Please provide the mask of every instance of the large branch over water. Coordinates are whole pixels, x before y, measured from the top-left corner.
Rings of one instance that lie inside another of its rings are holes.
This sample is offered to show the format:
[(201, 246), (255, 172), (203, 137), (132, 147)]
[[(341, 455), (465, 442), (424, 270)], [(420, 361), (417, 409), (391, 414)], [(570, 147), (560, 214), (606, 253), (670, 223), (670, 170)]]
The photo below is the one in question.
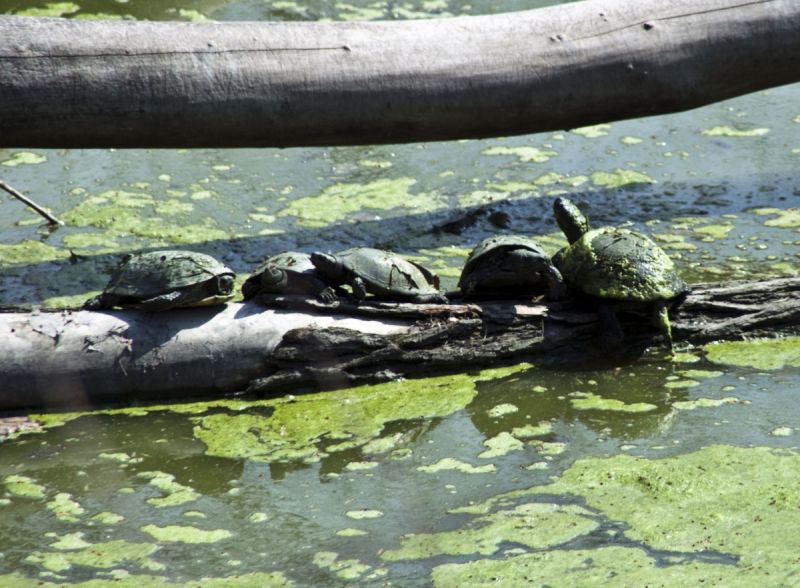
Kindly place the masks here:
[(589, 0), (540, 9), (499, 15), (416, 21), (376, 22), (229, 23), (95, 22), (6, 16), (0, 18), (0, 147), (102, 147), (301, 146), (422, 141), (507, 135), (562, 129), (628, 118), (680, 111), (765, 88), (800, 81), (800, 2), (793, 0)]
[[(154, 313), (134, 311), (34, 313), (0, 313), (0, 409), (42, 407), (220, 395), (239, 391), (272, 392), (298, 391), (305, 387), (327, 389), (397, 378), (467, 370), (503, 362), (530, 360), (537, 362), (579, 362), (599, 356), (608, 359), (609, 351), (598, 342), (599, 322), (594, 311), (567, 303), (544, 305), (510, 301), (451, 306), (378, 304), (332, 308), (315, 303), (276, 299), (271, 301), (294, 310), (267, 310), (252, 303)], [(800, 333), (800, 277), (768, 281), (696, 286), (682, 304), (671, 312), (676, 343)], [(636, 316), (622, 322), (626, 332), (625, 347), (617, 351), (624, 360), (656, 342), (656, 331)]]

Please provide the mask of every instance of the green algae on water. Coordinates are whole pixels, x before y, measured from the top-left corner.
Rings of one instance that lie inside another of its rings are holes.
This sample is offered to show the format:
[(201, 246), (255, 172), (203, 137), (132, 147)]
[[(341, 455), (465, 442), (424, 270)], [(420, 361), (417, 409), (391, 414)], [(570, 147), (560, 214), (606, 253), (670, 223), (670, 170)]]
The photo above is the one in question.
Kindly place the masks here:
[(4, 480), (5, 485), (8, 492), (17, 497), (35, 499), (43, 499), (45, 496), (45, 487), (29, 477), (21, 475), (9, 475)]
[(702, 135), (713, 137), (718, 137), (722, 136), (727, 137), (753, 137), (762, 136), (770, 132), (770, 129), (766, 128), (739, 129), (726, 125), (722, 125), (703, 130)]
[(156, 498), (149, 498), (146, 502), (151, 505), (158, 507), (174, 506), (193, 501), (200, 497), (200, 494), (195, 491), (191, 488), (176, 482), (173, 475), (158, 471), (150, 471), (137, 473), (137, 477), (147, 479), (149, 484), (165, 493), (165, 496)]
[(0, 244), (0, 266), (12, 265), (33, 263), (66, 259), (69, 257), (69, 252), (34, 240), (24, 240), (19, 243), (11, 245), (5, 244)]
[(502, 147), (498, 146), (485, 149), (481, 153), (485, 155), (513, 155), (519, 158), (520, 161), (526, 163), (543, 163), (548, 161), (559, 153), (550, 149), (541, 149), (534, 147), (527, 146), (517, 147)]
[(57, 519), (67, 522), (75, 522), (79, 520), (78, 517), (85, 513), (85, 509), (77, 502), (73, 499), (71, 494), (62, 492), (56, 495), (52, 500), (47, 503), (47, 508), (53, 512)]
[(428, 212), (442, 207), (444, 203), (436, 193), (423, 193), (413, 194), (408, 190), (417, 181), (409, 176), (392, 179), (380, 179), (365, 184), (349, 183), (340, 183), (331, 185), (325, 188), (320, 195), (298, 198), (277, 213), (277, 216), (298, 216), (298, 223), (304, 226), (321, 227), (343, 219), (352, 213), (370, 209), (387, 210), (398, 208), (410, 209), (416, 212)]
[(435, 588), (487, 587), (532, 585), (537, 586), (672, 586), (696, 586), (701, 582), (713, 586), (733, 586), (730, 582), (736, 578), (735, 567), (725, 564), (682, 562), (667, 566), (650, 556), (642, 548), (612, 546), (593, 549), (549, 550), (498, 559), (483, 559), (465, 563), (439, 565), (433, 569), (432, 580)]
[(42, 155), (30, 152), (19, 152), (12, 154), (11, 158), (0, 162), (0, 165), (8, 167), (15, 167), (21, 165), (34, 165), (43, 163), (47, 161), (47, 157)]
[(358, 510), (351, 510), (346, 512), (345, 515), (350, 518), (357, 520), (382, 518), (385, 514), (381, 511), (376, 509), (360, 509)]
[(592, 139), (602, 137), (608, 135), (611, 125), (609, 124), (598, 124), (589, 126), (581, 127), (569, 130), (571, 133)]
[[(222, 457), (243, 458), (266, 462), (299, 460), (316, 461), (328, 452), (358, 447), (380, 436), (386, 422), (447, 415), (466, 406), (476, 394), (473, 380), (464, 374), (357, 387), (348, 390), (304, 395), (289, 402), (282, 400), (264, 402), (263, 405), (275, 407), (272, 416), (250, 413), (234, 415), (220, 413), (193, 418), (195, 436), (206, 444), (208, 454)], [(347, 442), (329, 446), (322, 445), (330, 439), (343, 439)]]
[(713, 363), (747, 367), (762, 370), (774, 370), (781, 369), (787, 366), (800, 367), (800, 337), (786, 337), (788, 338), (762, 339), (713, 343), (705, 346), (704, 350), (706, 358)]
[(453, 556), (477, 554), (488, 556), (496, 554), (503, 542), (511, 542), (533, 549), (540, 549), (560, 544), (595, 530), (599, 525), (590, 512), (576, 505), (563, 505), (531, 502), (477, 517), (462, 528), (452, 531), (424, 534), (407, 535), (403, 537), (399, 548), (382, 552), (381, 557), (387, 561), (397, 561), (447, 555)]
[(162, 527), (151, 524), (141, 528), (142, 531), (149, 534), (158, 541), (167, 543), (176, 542), (193, 544), (214, 543), (227, 539), (234, 535), (231, 531), (224, 529), (205, 530), (190, 526), (180, 525), (169, 525)]
[(647, 183), (657, 183), (654, 179), (644, 173), (626, 169), (618, 168), (612, 172), (595, 172), (591, 174), (591, 181), (595, 186), (608, 189), (619, 188), (629, 185)]
[(656, 405), (642, 402), (638, 403), (626, 403), (617, 399), (606, 398), (590, 393), (581, 393), (581, 397), (571, 399), (571, 404), (574, 409), (579, 410), (597, 410), (636, 413), (647, 412), (658, 409)]
[(524, 447), (524, 443), (507, 432), (502, 432), (497, 435), (484, 441), (483, 445), (488, 448), (477, 456), (483, 459), (490, 459), (506, 455), (510, 452), (520, 450)]
[(166, 566), (149, 558), (159, 547), (151, 543), (132, 543), (120, 540), (99, 543), (95, 543), (78, 550), (51, 552), (33, 551), (24, 561), (37, 564), (48, 570), (58, 572), (66, 571), (74, 565), (104, 569), (114, 568), (124, 563), (133, 564), (144, 569), (153, 570), (162, 570)]
[(335, 552), (322, 551), (314, 554), (312, 561), (318, 567), (335, 572), (338, 577), (347, 580), (353, 580), (359, 578), (372, 569), (370, 565), (362, 564), (358, 559), (350, 559), (340, 560)]
[(740, 559), (735, 571), (752, 580), (773, 573), (772, 585), (784, 584), (795, 572), (800, 543), (796, 530), (800, 522), (800, 486), (796, 483), (800, 476), (800, 453), (763, 447), (747, 448), (716, 445), (688, 454), (662, 459), (648, 459), (621, 455), (603, 459), (592, 458), (576, 461), (557, 482), (531, 490), (537, 494), (573, 494), (584, 498), (588, 506), (599, 511), (609, 519), (625, 522), (629, 528), (624, 532), (629, 539), (642, 542), (652, 549), (691, 553), (705, 551), (724, 553)]
[(716, 408), (725, 405), (737, 404), (741, 402), (737, 397), (725, 397), (720, 399), (700, 398), (688, 401), (680, 401), (672, 403), (672, 408), (679, 410), (694, 410), (697, 408)]
[(477, 466), (452, 458), (443, 458), (438, 461), (429, 465), (417, 467), (417, 470), (425, 473), (436, 473), (442, 471), (456, 471), (469, 474), (474, 474), (495, 473), (496, 467), (492, 464), (486, 464), (481, 466)]
[(764, 222), (765, 226), (784, 228), (795, 228), (800, 226), (800, 209), (794, 208), (783, 209), (768, 207), (750, 209), (750, 212), (761, 216), (768, 215), (777, 215), (776, 218), (770, 219)]
[(503, 403), (493, 407), (488, 411), (488, 415), (493, 418), (498, 418), (508, 414), (512, 414), (518, 412), (519, 408), (515, 405), (508, 403)]

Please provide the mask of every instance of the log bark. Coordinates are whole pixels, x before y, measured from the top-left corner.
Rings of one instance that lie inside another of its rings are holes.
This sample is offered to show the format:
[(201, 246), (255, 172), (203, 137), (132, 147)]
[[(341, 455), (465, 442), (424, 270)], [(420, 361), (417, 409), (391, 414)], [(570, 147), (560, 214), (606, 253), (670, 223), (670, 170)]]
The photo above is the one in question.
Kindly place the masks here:
[[(626, 341), (613, 355), (598, 343), (599, 321), (593, 307), (573, 302), (538, 304), (522, 300), (443, 305), (382, 303), (325, 305), (314, 301), (272, 297), (270, 310), (252, 303), (154, 313), (134, 311), (33, 313), (0, 313), (0, 410), (28, 407), (83, 406), (88, 404), (176, 399), (248, 392), (261, 394), (337, 388), (356, 384), (458, 371), (521, 361), (564, 364), (590, 360), (625, 361), (658, 342), (656, 331), (638, 317), (623, 317)], [(767, 281), (698, 285), (671, 312), (675, 344), (760, 336), (795, 335), (800, 333), (800, 277)]]
[(380, 22), (182, 23), (112, 21), (95, 22), (8, 16), (0, 17), (0, 147), (277, 147), (385, 143), (483, 137), (557, 130), (621, 119), (681, 111), (761, 89), (800, 81), (800, 3), (794, 0), (588, 0), (535, 10), (497, 15), (433, 20)]

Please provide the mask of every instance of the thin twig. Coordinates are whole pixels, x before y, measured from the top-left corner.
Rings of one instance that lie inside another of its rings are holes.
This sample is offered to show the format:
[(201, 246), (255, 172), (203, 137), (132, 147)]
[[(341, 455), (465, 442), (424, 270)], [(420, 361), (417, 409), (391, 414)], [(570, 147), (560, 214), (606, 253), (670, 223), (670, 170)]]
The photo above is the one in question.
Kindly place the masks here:
[(64, 225), (64, 222), (60, 220), (45, 210), (30, 199), (22, 194), (0, 179), (0, 188), (21, 201), (45, 218), (46, 218), (50, 225)]

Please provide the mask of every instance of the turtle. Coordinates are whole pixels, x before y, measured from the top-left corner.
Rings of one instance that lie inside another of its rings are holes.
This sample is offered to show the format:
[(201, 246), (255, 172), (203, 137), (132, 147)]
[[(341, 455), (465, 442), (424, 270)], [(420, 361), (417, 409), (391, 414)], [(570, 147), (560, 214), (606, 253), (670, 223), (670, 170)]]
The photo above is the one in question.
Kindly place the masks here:
[(520, 294), (537, 294), (546, 291), (548, 298), (555, 300), (561, 298), (565, 295), (566, 288), (561, 274), (554, 266), (550, 258), (532, 238), (514, 235), (501, 235), (487, 238), (480, 242), (471, 252), (461, 273), (458, 286), (465, 298), (486, 297), (500, 298)]
[(129, 255), (114, 272), (103, 292), (85, 303), (82, 308), (90, 310), (108, 309), (113, 307), (138, 308), (148, 311), (161, 311), (179, 307), (208, 306), (224, 303), (233, 296), (234, 272), (212, 257), (201, 253), (179, 250), (163, 250)]
[(295, 294), (313, 296), (324, 302), (332, 302), (336, 300), (336, 295), (333, 289), (319, 274), (311, 261), (311, 256), (307, 253), (289, 251), (268, 257), (256, 268), (242, 285), (243, 299), (248, 300), (261, 293), (278, 294)]
[(554, 202), (554, 213), (559, 226), (570, 243), (555, 255), (553, 261), (569, 287), (596, 299), (603, 328), (603, 339), (610, 344), (620, 344), (625, 337), (616, 315), (618, 310), (645, 312), (649, 314), (653, 323), (660, 331), (668, 347), (672, 348), (672, 336), (668, 313), (670, 305), (690, 290), (677, 273), (673, 261), (654, 241), (638, 231), (615, 227), (589, 228), (588, 220), (572, 202), (560, 196)]
[(311, 254), (311, 261), (323, 278), (332, 285), (346, 284), (350, 286), (356, 299), (362, 301), (369, 292), (375, 296), (397, 300), (405, 300), (417, 303), (448, 303), (447, 299), (439, 292), (439, 280), (437, 276), (422, 266), (393, 252), (365, 247), (356, 247), (333, 254), (315, 252)]

